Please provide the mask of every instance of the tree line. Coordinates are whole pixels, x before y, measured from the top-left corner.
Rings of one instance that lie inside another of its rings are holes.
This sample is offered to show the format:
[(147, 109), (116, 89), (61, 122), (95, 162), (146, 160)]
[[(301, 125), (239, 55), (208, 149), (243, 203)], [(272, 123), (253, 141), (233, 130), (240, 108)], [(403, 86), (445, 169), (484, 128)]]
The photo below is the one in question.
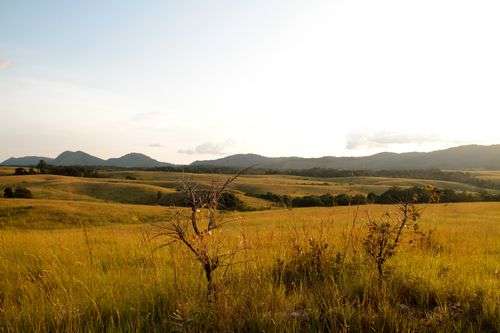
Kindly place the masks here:
[(47, 174), (77, 177), (100, 178), (97, 168), (93, 167), (83, 166), (56, 166), (47, 164), (44, 160), (40, 160), (40, 162), (35, 166), (28, 169), (21, 167), (16, 168), (14, 171), (14, 175), (26, 175), (43, 174)]
[(264, 194), (246, 193), (246, 195), (270, 201), (275, 203), (284, 207), (322, 207), (343, 206), (373, 204), (393, 204), (410, 199), (415, 203), (429, 203), (433, 202), (438, 203), (473, 202), (486, 201), (500, 201), (500, 195), (484, 192), (478, 193), (474, 193), (449, 189), (439, 189), (432, 187), (421, 187), (416, 186), (408, 188), (393, 187), (378, 195), (372, 192), (367, 195), (359, 194), (352, 195), (344, 193), (335, 195), (328, 193), (320, 195), (310, 195), (293, 197), (288, 195), (282, 195), (269, 192)]

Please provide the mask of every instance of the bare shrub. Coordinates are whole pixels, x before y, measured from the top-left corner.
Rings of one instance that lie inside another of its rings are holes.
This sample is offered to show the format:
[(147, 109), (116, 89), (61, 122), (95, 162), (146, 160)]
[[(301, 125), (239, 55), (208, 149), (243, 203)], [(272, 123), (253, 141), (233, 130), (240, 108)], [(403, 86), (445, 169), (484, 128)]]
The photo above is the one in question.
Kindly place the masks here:
[(368, 217), (368, 233), (363, 243), (365, 252), (374, 262), (378, 273), (379, 279), (382, 280), (384, 275), (384, 266), (387, 261), (396, 254), (397, 249), (400, 244), (405, 228), (410, 227), (416, 228), (418, 220), (421, 214), (419, 210), (415, 205), (413, 199), (409, 198), (397, 205), (397, 213), (394, 215), (388, 212), (379, 218)]
[(320, 240), (310, 239), (306, 247), (295, 244), (289, 259), (278, 259), (273, 268), (273, 278), (275, 283), (283, 283), (288, 291), (292, 290), (301, 286), (312, 286), (319, 282), (323, 282), (329, 277), (333, 277), (333, 271), (341, 262), (342, 258), (339, 254), (335, 255), (333, 251), (326, 242)]
[(207, 187), (185, 179), (182, 183), (182, 192), (186, 196), (189, 209), (178, 209), (171, 215), (165, 223), (155, 225), (156, 231), (153, 238), (160, 239), (161, 247), (174, 243), (183, 244), (192, 254), (201, 265), (207, 282), (207, 295), (210, 300), (215, 296), (214, 273), (217, 268), (228, 265), (232, 258), (236, 253), (238, 249), (227, 249), (225, 239), (220, 233), (221, 227), (236, 219), (223, 219), (223, 213), (219, 212), (221, 199), (228, 188), (247, 168), (228, 178), (222, 182), (214, 181)]

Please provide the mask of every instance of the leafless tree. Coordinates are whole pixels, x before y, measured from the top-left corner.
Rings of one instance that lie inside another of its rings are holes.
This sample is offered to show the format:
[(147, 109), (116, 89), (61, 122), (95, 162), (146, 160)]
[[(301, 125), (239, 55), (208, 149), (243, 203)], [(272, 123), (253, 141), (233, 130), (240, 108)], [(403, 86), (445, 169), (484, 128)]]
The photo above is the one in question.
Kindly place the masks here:
[(219, 235), (221, 227), (230, 222), (237, 220), (224, 218), (219, 209), (220, 200), (222, 195), (237, 178), (247, 171), (248, 167), (223, 181), (213, 180), (208, 186), (200, 184), (190, 180), (183, 180), (181, 188), (187, 199), (187, 204), (190, 209), (177, 209), (168, 219), (165, 223), (155, 224), (156, 230), (153, 237), (160, 240), (160, 247), (175, 243), (183, 244), (192, 254), (202, 267), (207, 283), (207, 294), (210, 301), (215, 297), (214, 272), (219, 267), (228, 265), (232, 258), (237, 253), (237, 249), (227, 249), (223, 238)]

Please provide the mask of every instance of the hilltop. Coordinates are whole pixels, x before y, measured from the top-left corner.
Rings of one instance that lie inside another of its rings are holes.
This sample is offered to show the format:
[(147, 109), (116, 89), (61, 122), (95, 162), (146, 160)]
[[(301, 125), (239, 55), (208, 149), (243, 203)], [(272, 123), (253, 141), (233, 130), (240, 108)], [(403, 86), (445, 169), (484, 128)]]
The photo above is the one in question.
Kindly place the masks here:
[(40, 160), (43, 160), (49, 164), (60, 166), (98, 166), (135, 168), (147, 168), (172, 166), (172, 164), (161, 162), (139, 153), (130, 153), (118, 158), (102, 159), (81, 151), (65, 151), (56, 157), (55, 159), (46, 157), (30, 156), (17, 158), (13, 157), (8, 159), (0, 164), (3, 166), (33, 166), (38, 164)]

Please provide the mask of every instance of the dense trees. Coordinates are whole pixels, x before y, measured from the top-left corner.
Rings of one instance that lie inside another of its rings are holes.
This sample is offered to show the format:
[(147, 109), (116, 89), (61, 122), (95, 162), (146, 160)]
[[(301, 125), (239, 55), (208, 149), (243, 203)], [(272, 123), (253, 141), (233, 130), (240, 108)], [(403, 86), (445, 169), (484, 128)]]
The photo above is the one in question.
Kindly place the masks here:
[[(449, 189), (440, 190), (432, 187), (415, 187), (406, 188), (393, 187), (378, 195), (374, 193), (370, 193), (366, 196), (362, 194), (348, 195), (350, 194), (339, 194), (334, 196), (331, 194), (290, 197), (286, 195), (280, 195), (269, 192), (265, 194), (253, 194), (247, 193), (246, 195), (268, 200), (286, 207), (326, 207), (337, 206), (362, 205), (370, 203), (385, 204), (396, 204), (410, 199), (415, 203), (438, 203), (468, 202), (485, 201), (500, 201), (500, 195), (493, 194), (485, 192), (479, 193), (475, 193), (456, 191)], [(282, 204), (287, 201), (287, 205)]]
[[(99, 176), (97, 169), (95, 167), (77, 166), (55, 166), (46, 164), (45, 161), (41, 160), (36, 167), (41, 174), (50, 174), (66, 176), (81, 177), (98, 178)], [(14, 175), (31, 175), (36, 174), (34, 168), (30, 168), (27, 170), (21, 167), (19, 167), (14, 170)]]
[(95, 178), (98, 178), (99, 176), (97, 169), (92, 167), (76, 166), (46, 166), (46, 173), (50, 174), (66, 176)]

